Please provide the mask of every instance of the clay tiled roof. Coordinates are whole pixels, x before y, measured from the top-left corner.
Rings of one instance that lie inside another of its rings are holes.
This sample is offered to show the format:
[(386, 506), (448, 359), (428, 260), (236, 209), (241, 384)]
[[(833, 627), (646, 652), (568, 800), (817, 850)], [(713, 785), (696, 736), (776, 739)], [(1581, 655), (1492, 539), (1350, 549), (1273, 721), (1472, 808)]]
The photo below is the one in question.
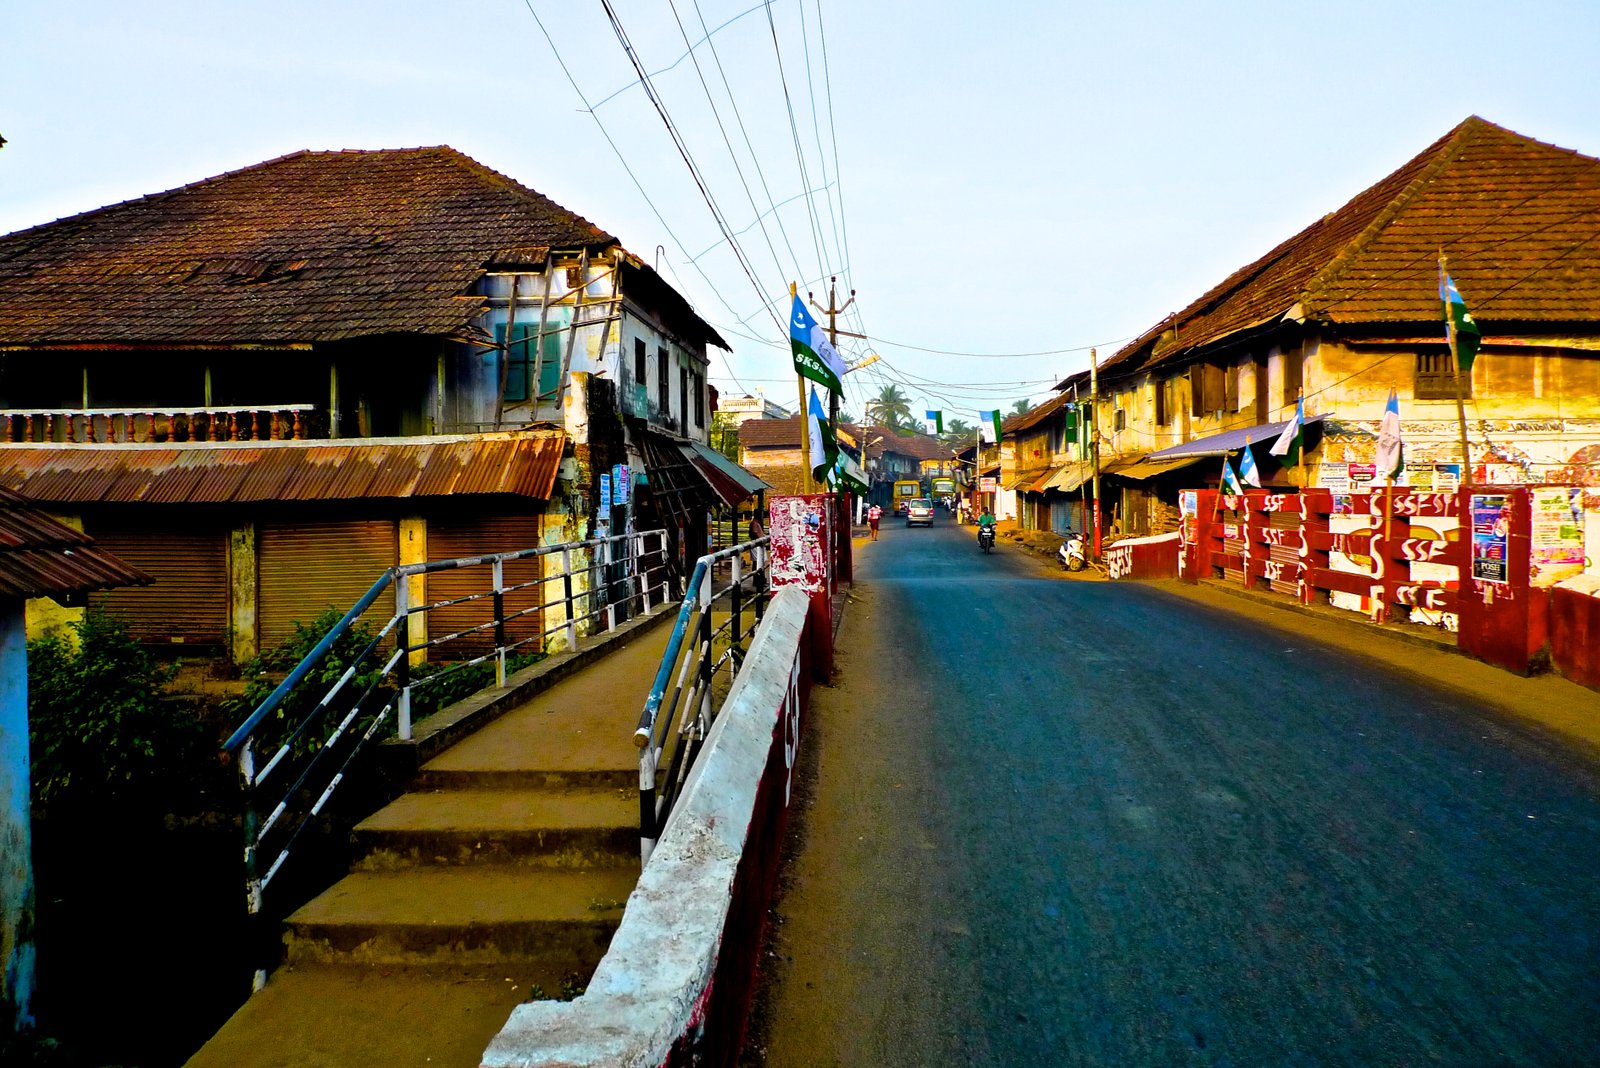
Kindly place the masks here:
[(1005, 420), (1002, 426), (1003, 433), (1010, 434), (1035, 427), (1060, 410), (1070, 402), (1071, 396), (1066, 393), (1058, 393), (1057, 395), (1024, 413), (1012, 416)]
[(61, 523), (35, 508), (28, 499), (10, 490), (0, 489), (0, 598), (19, 599), (45, 596), (63, 598), (121, 586), (150, 584), (151, 577), (94, 546), (92, 538)]
[(1600, 323), (1600, 160), (1528, 138), (1472, 116), (1409, 162), (1344, 205), (1222, 281), (1174, 317), (1166, 318), (1102, 363), (1100, 369), (1130, 371), (1170, 361), (1239, 332), (1295, 314), (1306, 319), (1351, 326), (1383, 323), (1432, 324), (1442, 319), (1437, 276), (1437, 254), (1446, 253), (1452, 275), (1486, 336), (1499, 324)]
[(801, 448), (803, 429), (799, 416), (792, 416), (785, 419), (751, 419), (740, 424), (738, 433), (740, 445), (747, 448)]
[(370, 151), (300, 152), (178, 188), (0, 237), (0, 345), (319, 342), (399, 332), (446, 335), (463, 327), (483, 303), (465, 295), (488, 263), (541, 266), (550, 248), (610, 247), (616, 240), (583, 218), (448, 147)]

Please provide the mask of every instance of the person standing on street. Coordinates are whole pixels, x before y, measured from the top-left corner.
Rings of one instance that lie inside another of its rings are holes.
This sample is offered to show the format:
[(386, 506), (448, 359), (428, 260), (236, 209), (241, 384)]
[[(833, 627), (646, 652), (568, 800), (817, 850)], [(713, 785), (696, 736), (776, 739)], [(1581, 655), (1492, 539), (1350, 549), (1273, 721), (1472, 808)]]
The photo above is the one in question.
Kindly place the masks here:
[(879, 505), (875, 503), (870, 506), (867, 514), (870, 536), (870, 540), (874, 542), (878, 540), (880, 522), (882, 511)]

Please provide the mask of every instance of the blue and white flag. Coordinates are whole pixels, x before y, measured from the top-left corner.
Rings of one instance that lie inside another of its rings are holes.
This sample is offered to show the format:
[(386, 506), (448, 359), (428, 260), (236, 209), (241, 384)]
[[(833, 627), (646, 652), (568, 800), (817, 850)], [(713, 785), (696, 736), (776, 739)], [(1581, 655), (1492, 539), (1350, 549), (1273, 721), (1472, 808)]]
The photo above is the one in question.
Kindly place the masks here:
[(833, 428), (829, 422), (827, 412), (819, 398), (816, 389), (809, 390), (810, 397), (807, 416), (808, 442), (808, 464), (812, 471), (813, 479), (820, 483), (825, 481), (834, 468), (838, 452), (837, 441)]
[(1304, 405), (1302, 396), (1298, 398), (1295, 415), (1284, 428), (1278, 439), (1269, 450), (1272, 455), (1284, 457), (1284, 466), (1292, 466), (1299, 463), (1303, 443)]
[(1223, 464), (1219, 489), (1223, 495), (1237, 495), (1243, 492), (1240, 482), (1227, 456), (1223, 455)]
[(1000, 442), (1001, 413), (997, 410), (979, 411), (979, 437), (981, 443), (996, 444)]
[(1258, 468), (1254, 460), (1252, 451), (1248, 437), (1242, 453), (1239, 470), (1243, 483), (1258, 488), (1262, 486)]
[(1400, 477), (1404, 469), (1404, 454), (1397, 392), (1391, 389), (1379, 428), (1375, 464), (1379, 476), (1391, 482)]
[(836, 394), (842, 394), (842, 378), (846, 371), (844, 360), (830, 341), (827, 333), (808, 312), (802, 300), (796, 295), (793, 300), (790, 320), (792, 353), (796, 372), (801, 376), (822, 385)]
[(925, 414), (929, 427), (929, 433), (936, 435), (942, 435), (944, 431), (942, 416), (942, 410), (927, 410)]

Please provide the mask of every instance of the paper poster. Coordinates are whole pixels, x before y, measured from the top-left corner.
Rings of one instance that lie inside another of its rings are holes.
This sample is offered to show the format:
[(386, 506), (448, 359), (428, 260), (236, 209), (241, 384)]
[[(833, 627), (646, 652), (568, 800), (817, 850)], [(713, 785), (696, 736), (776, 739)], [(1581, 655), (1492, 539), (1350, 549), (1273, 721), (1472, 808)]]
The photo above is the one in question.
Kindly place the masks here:
[(1472, 577), (1477, 580), (1502, 583), (1508, 582), (1509, 498), (1504, 495), (1486, 495), (1472, 494), (1471, 499), (1472, 544)]
[(1530, 585), (1549, 586), (1582, 572), (1584, 568), (1583, 491), (1578, 487), (1538, 487), (1530, 491), (1531, 505)]

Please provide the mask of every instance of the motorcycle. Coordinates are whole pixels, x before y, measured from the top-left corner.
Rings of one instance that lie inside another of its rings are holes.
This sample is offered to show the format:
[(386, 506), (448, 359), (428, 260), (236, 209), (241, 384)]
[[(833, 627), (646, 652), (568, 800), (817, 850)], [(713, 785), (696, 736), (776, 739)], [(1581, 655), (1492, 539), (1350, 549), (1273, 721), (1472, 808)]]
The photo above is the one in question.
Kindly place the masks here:
[(984, 526), (979, 528), (978, 535), (978, 540), (982, 551), (986, 554), (991, 553), (994, 547), (995, 541), (995, 534), (993, 526)]
[(1064, 540), (1058, 551), (1058, 560), (1065, 571), (1074, 572), (1083, 570), (1087, 566), (1087, 561), (1082, 536), (1073, 532)]

